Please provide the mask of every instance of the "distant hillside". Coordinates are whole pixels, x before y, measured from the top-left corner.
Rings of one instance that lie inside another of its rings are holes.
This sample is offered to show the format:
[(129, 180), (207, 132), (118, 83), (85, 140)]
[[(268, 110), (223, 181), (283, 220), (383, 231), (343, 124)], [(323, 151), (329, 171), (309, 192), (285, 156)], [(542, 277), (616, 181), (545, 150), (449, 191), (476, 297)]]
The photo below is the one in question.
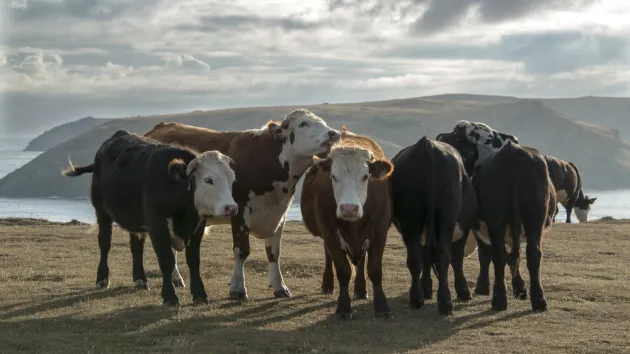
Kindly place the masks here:
[[(581, 170), (586, 188), (603, 189), (630, 187), (630, 145), (620, 140), (608, 129), (576, 121), (547, 107), (539, 100), (526, 100), (497, 97), (476, 100), (473, 95), (453, 95), (397, 100), (344, 104), (328, 104), (304, 106), (324, 118), (332, 127), (339, 128), (346, 124), (351, 131), (372, 136), (381, 144), (388, 156), (393, 156), (400, 148), (415, 142), (424, 135), (433, 138), (439, 133), (451, 131), (454, 125), (461, 119), (484, 122), (499, 130), (517, 135), (522, 144), (534, 146), (544, 152), (575, 163)], [(61, 176), (61, 169), (67, 166), (67, 156), (76, 164), (87, 164), (93, 161), (94, 153), (103, 141), (119, 128), (142, 134), (161, 121), (174, 121), (222, 130), (239, 130), (262, 126), (268, 119), (279, 120), (296, 106), (285, 107), (258, 107), (195, 112), (183, 114), (117, 119), (98, 126), (43, 153), (28, 164), (0, 180), (0, 196), (21, 197), (81, 197), (88, 196), (90, 176), (84, 176), (72, 179)]]
[(98, 125), (108, 122), (111, 119), (101, 119), (90, 117), (86, 117), (72, 122), (57, 126), (41, 134), (29, 142), (28, 146), (23, 151), (45, 151), (57, 145), (89, 130)]

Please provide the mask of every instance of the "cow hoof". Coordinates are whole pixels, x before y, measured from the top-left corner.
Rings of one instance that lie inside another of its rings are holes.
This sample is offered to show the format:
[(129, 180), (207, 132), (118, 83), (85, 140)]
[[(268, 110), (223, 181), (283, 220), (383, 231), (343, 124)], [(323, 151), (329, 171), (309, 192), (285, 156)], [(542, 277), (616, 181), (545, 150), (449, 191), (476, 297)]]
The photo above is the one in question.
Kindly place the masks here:
[(514, 298), (520, 300), (527, 300), (528, 298), (528, 296), (527, 291), (521, 291), (513, 294)]
[(179, 306), (179, 301), (177, 300), (168, 300), (163, 302), (163, 307), (166, 308), (175, 308)]
[(380, 312), (375, 312), (375, 316), (379, 318), (387, 319), (391, 319), (392, 318), (391, 311), (384, 311)]
[(321, 294), (332, 295), (334, 292), (334, 288), (328, 288), (330, 289), (322, 288), (321, 289)]
[(467, 302), (471, 300), (472, 300), (472, 296), (470, 292), (467, 292), (463, 294), (458, 294), (457, 296), (457, 300), (463, 302)]
[(452, 315), (453, 313), (453, 306), (451, 302), (446, 302), (448, 303), (438, 303), (438, 313), (442, 314), (443, 315)]
[(492, 301), (492, 310), (495, 311), (506, 311), (507, 309), (507, 298), (505, 297), (494, 297)]
[(353, 296), (353, 300), (365, 300), (369, 299), (367, 292), (365, 293), (354, 293)]
[(230, 291), (229, 295), (231, 300), (240, 301), (247, 301), (248, 299), (247, 293), (244, 291)]
[(483, 287), (477, 286), (474, 291), (476, 295), (489, 296), (490, 294), (490, 292), (489, 287)]
[(532, 302), (532, 310), (535, 312), (543, 312), (547, 311), (547, 303), (545, 299), (543, 298), (538, 301)]
[(193, 299), (193, 305), (196, 306), (209, 304), (207, 297), (200, 297)]
[(108, 289), (110, 284), (109, 279), (107, 278), (96, 282), (96, 289), (99, 290), (104, 289)]
[(134, 288), (138, 290), (149, 290), (148, 281), (144, 279), (138, 279), (134, 281)]
[(183, 279), (180, 277), (178, 278), (176, 278), (172, 279), (172, 280), (174, 287), (178, 287), (185, 288), (186, 286)]
[(424, 303), (425, 304), (423, 300), (420, 300), (416, 301), (411, 301), (410, 303), (410, 307), (416, 309), (420, 309), (424, 307)]
[(287, 289), (281, 289), (283, 290), (274, 291), (274, 297), (279, 298), (291, 298), (292, 296), (289, 290)]
[(433, 296), (432, 291), (426, 291), (425, 289), (423, 296), (424, 294), (424, 299), (427, 300), (432, 300), (433, 298)]
[(338, 319), (343, 320), (352, 320), (353, 318), (353, 317), (352, 313), (337, 313), (336, 316)]

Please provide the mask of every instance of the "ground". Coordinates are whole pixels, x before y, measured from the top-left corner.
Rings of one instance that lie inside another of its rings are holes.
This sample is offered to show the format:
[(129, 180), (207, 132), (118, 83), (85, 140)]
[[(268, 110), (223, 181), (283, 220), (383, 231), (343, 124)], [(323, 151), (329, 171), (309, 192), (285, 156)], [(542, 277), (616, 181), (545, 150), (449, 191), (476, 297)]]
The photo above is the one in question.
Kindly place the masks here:
[[(96, 236), (87, 234), (87, 225), (55, 224), (30, 220), (0, 221), (0, 353), (236, 353), (506, 353), (519, 352), (552, 353), (628, 353), (630, 338), (630, 221), (609, 220), (582, 224), (555, 224), (544, 241), (542, 280), (549, 307), (548, 313), (532, 313), (529, 302), (508, 298), (508, 311), (498, 313), (490, 311), (490, 297), (477, 295), (470, 303), (455, 303), (454, 316), (444, 317), (437, 315), (435, 301), (429, 301), (423, 310), (409, 309), (408, 302), (409, 275), (405, 265), (406, 252), (399, 234), (391, 228), (384, 260), (384, 288), (394, 316), (388, 320), (373, 317), (370, 286), (370, 300), (355, 301), (353, 321), (340, 321), (334, 315), (337, 287), (333, 296), (319, 294), (324, 259), (322, 241), (308, 234), (301, 223), (291, 222), (285, 228), (281, 264), (287, 284), (294, 295), (293, 299), (275, 299), (267, 285), (267, 265), (263, 242), (252, 238), (252, 254), (246, 265), (246, 278), (250, 301), (239, 305), (228, 300), (228, 284), (232, 268), (231, 239), (228, 226), (217, 227), (202, 244), (202, 276), (211, 301), (209, 305), (193, 308), (188, 288), (177, 290), (183, 307), (177, 310), (162, 309), (160, 295), (161, 281), (154, 253), (148, 242), (145, 252), (145, 264), (149, 277), (150, 291), (135, 291), (132, 286), (130, 254), (127, 235), (116, 230), (110, 256), (111, 286), (108, 290), (94, 291), (98, 253)], [(477, 276), (478, 266), (476, 252), (464, 265), (472, 289)], [(188, 286), (188, 272), (183, 255), (179, 260), (180, 270)], [(527, 282), (528, 274), (523, 261), (522, 272)]]

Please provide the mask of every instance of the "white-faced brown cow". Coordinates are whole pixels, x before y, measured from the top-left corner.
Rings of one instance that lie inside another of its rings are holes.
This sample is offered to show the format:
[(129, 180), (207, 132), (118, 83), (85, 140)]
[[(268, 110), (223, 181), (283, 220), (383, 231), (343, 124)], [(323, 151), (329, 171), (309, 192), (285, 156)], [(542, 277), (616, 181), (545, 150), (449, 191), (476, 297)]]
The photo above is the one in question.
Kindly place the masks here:
[[(305, 225), (312, 234), (323, 238), (327, 255), (327, 268), (330, 256), (335, 267), (339, 286), (339, 293), (336, 313), (340, 318), (347, 319), (352, 318), (351, 302), (348, 287), (352, 272), (351, 263), (357, 266), (367, 254), (367, 272), (373, 286), (374, 310), (377, 315), (389, 316), (390, 310), (382, 286), (382, 259), (388, 231), (391, 221), (391, 200), (389, 195), (387, 178), (393, 169), (391, 162), (382, 158), (377, 159), (371, 150), (358, 146), (339, 146), (332, 150), (329, 157), (314, 164), (305, 176), (301, 202), (301, 208)], [(325, 270), (323, 287), (327, 287), (326, 274)]]
[[(281, 123), (270, 122), (260, 129), (220, 132), (209, 129), (176, 123), (160, 123), (144, 135), (166, 143), (177, 143), (199, 151), (217, 150), (233, 159), (236, 178), (233, 189), (233, 196), (239, 207), (239, 213), (231, 219), (233, 238), (234, 266), (229, 289), (230, 298), (234, 300), (247, 300), (247, 292), (245, 284), (244, 265), (250, 253), (250, 234), (265, 241), (268, 264), (269, 283), (275, 297), (291, 297), (291, 293), (284, 282), (279, 266), (281, 239), (286, 213), (292, 202), (297, 182), (314, 161), (315, 155), (326, 155), (331, 149), (332, 145), (340, 139), (340, 133), (336, 130), (328, 127), (325, 121), (313, 113), (305, 109), (296, 109), (288, 114)], [(206, 222), (210, 225), (216, 225), (224, 222), (209, 218)]]
[[(579, 222), (588, 222), (588, 215), (592, 205), (597, 198), (590, 198), (583, 193), (581, 175), (577, 167), (571, 162), (567, 162), (549, 155), (545, 155), (550, 177), (555, 188), (557, 201), (566, 209), (566, 223), (571, 223), (571, 214), (574, 210)], [(553, 218), (554, 223), (559, 209), (554, 206), (555, 210)]]
[[(111, 245), (112, 223), (116, 222), (120, 227), (131, 232), (142, 234), (148, 233), (156, 253), (163, 278), (162, 295), (165, 306), (177, 306), (179, 302), (171, 278), (176, 262), (171, 249), (182, 251), (185, 247), (187, 262), (190, 270), (191, 292), (195, 304), (208, 303), (207, 296), (200, 275), (200, 246), (206, 217), (231, 217), (239, 209), (230, 192), (236, 175), (230, 167), (231, 159), (217, 151), (209, 151), (199, 154), (187, 148), (163, 144), (148, 138), (135, 135), (120, 129), (103, 143), (95, 155), (93, 164), (86, 166), (72, 166), (63, 174), (72, 177), (92, 172), (91, 198), (96, 214), (100, 255), (96, 284), (98, 289), (109, 287), (109, 275), (108, 256)], [(143, 272), (142, 278), (135, 279), (146, 282), (146, 277)]]
[[(479, 224), (473, 230), (479, 241), (491, 246), (495, 275), (492, 302), (492, 310), (507, 310), (507, 298), (504, 277), (505, 266), (508, 254), (511, 265), (514, 296), (523, 299), (526, 293), (524, 281), (518, 272), (520, 261), (520, 242), (526, 242), (527, 265), (530, 275), (531, 282), (530, 286), (531, 306), (534, 311), (546, 311), (547, 305), (540, 280), (540, 264), (542, 257), (542, 239), (544, 232), (549, 229), (555, 208), (555, 193), (543, 155), (536, 149), (520, 145), (514, 136), (498, 132), (483, 123), (461, 121), (455, 127), (453, 132), (439, 135), (437, 139), (451, 144), (460, 152), (468, 174), (472, 176), (472, 181), (479, 201), (478, 214)], [(487, 264), (483, 263), (489, 258), (484, 251), (485, 247), (479, 246), (480, 270), (476, 292), (487, 289)]]

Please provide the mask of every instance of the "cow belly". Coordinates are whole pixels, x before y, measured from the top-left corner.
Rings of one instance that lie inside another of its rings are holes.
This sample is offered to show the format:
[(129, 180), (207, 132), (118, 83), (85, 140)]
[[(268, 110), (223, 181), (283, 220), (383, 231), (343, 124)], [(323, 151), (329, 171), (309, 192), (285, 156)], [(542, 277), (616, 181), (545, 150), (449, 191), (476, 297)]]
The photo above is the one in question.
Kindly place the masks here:
[[(481, 221), (479, 230), (475, 230), (480, 238), (481, 238), (482, 242), (488, 245), (491, 245), (491, 240), (486, 222)], [(511, 234), (511, 227), (508, 225), (505, 230), (504, 238), (505, 242), (505, 247), (508, 252), (510, 252), (512, 248), (513, 244)], [(522, 244), (526, 243), (526, 239), (523, 225), (521, 223), (520, 240)]]
[(568, 193), (564, 190), (558, 190), (556, 194), (557, 200), (560, 203), (564, 206), (566, 206), (567, 203), (569, 198), (568, 195)]
[(256, 196), (250, 193), (250, 199), (244, 212), (246, 222), (250, 225), (250, 234), (259, 239), (264, 239), (273, 236), (280, 223), (284, 218), (294, 196), (289, 196), (285, 193), (279, 196), (277, 192), (273, 191), (260, 196)]

